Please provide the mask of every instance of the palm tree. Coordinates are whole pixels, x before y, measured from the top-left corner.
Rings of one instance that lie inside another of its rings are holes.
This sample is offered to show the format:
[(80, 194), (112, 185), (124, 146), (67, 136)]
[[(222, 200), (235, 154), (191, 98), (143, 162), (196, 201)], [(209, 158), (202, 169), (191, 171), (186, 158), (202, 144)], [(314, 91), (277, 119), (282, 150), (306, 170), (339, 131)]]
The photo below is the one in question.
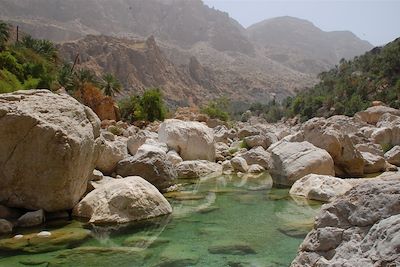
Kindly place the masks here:
[(3, 50), (6, 43), (9, 39), (10, 37), (10, 28), (8, 24), (4, 22), (0, 21), (0, 51)]
[(121, 83), (111, 74), (107, 74), (102, 77), (101, 89), (103, 90), (103, 91), (105, 95), (112, 97), (117, 93), (119, 93), (121, 90)]

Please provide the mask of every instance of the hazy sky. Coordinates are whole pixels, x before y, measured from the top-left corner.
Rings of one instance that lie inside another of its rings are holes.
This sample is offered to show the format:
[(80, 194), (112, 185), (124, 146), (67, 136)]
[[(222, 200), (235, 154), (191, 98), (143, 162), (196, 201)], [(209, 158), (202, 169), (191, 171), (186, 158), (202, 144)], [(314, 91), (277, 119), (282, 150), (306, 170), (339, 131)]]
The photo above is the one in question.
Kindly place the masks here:
[(348, 1), (342, 0), (316, 0), (312, 1), (290, 0), (203, 0), (203, 2), (209, 6), (229, 13), (231, 17), (240, 22), (243, 26), (247, 27), (252, 24), (268, 18), (287, 15), (306, 19), (312, 22), (318, 27), (325, 31), (342, 30), (350, 30), (362, 39), (366, 40), (375, 45), (381, 45), (391, 41), (400, 36), (400, 0), (385, 0), (381, 1), (377, 0), (373, 1), (352, 0)]

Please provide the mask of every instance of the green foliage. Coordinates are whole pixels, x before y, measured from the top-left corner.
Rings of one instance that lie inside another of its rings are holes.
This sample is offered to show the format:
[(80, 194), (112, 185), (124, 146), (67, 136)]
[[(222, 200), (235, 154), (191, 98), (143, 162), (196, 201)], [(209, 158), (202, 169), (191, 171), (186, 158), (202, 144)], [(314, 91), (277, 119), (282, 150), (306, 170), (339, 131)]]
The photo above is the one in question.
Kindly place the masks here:
[(223, 121), (228, 121), (230, 117), (229, 113), (230, 105), (231, 107), (230, 102), (228, 98), (224, 97), (221, 97), (211, 101), (206, 105), (201, 108), (201, 112), (208, 115), (211, 118), (215, 119), (219, 119)]
[(100, 86), (103, 91), (105, 95), (113, 97), (115, 94), (120, 92), (122, 87), (119, 81), (111, 74), (105, 74), (102, 78), (102, 80)]
[(6, 69), (2, 69), (4, 70), (0, 70), (0, 93), (7, 93), (23, 89), (23, 87), (17, 77)]
[(164, 120), (166, 112), (166, 109), (163, 100), (161, 91), (156, 88), (154, 89), (150, 89), (144, 92), (143, 96), (132, 96), (128, 98), (124, 99), (119, 102), (119, 106), (121, 114), (121, 117), (128, 121), (132, 121), (147, 120), (147, 121)]
[(53, 43), (47, 40), (41, 39), (35, 39), (28, 35), (27, 37), (26, 35), (18, 45), (32, 50), (33, 51), (49, 60), (55, 61), (58, 57), (57, 49), (55, 47)]
[(375, 48), (363, 55), (355, 58), (352, 61), (342, 60), (339, 65), (329, 71), (319, 74), (320, 81), (317, 85), (310, 89), (300, 93), (293, 98), (289, 98), (277, 106), (277, 103), (270, 103), (265, 107), (261, 107), (269, 120), (274, 120), (282, 116), (292, 117), (299, 116), (304, 121), (316, 116), (321, 117), (326, 117), (342, 114), (352, 116), (357, 112), (363, 110), (371, 105), (372, 101), (377, 100), (381, 101), (394, 108), (400, 108), (400, 39), (398, 39), (380, 48)]
[(5, 47), (6, 43), (8, 40), (10, 36), (10, 31), (9, 33), (10, 27), (7, 23), (0, 21), (0, 51), (2, 51)]

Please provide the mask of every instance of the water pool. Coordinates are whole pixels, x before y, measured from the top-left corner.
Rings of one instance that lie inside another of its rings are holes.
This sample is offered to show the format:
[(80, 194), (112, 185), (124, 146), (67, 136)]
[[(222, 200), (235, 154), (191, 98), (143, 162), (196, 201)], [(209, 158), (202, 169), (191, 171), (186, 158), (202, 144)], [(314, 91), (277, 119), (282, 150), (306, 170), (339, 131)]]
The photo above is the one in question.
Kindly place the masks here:
[[(96, 267), (109, 266), (161, 266), (165, 267), (194, 266), (216, 267), (227, 266), (235, 267), (248, 266), (288, 266), (295, 256), (299, 245), (312, 226), (313, 218), (319, 210), (321, 203), (290, 198), (287, 189), (272, 188), (272, 179), (267, 173), (256, 178), (252, 177), (229, 175), (193, 181), (186, 180), (182, 181), (182, 191), (165, 194), (175, 210), (172, 215), (134, 224), (115, 226), (92, 226), (76, 221), (52, 223), (38, 228), (21, 231), (25, 236), (23, 240), (7, 239), (0, 240), (0, 266), (8, 267), (19, 266), (91, 266)], [(50, 239), (34, 237), (41, 230), (47, 230), (54, 233)], [(25, 238), (31, 234), (33, 238)]]

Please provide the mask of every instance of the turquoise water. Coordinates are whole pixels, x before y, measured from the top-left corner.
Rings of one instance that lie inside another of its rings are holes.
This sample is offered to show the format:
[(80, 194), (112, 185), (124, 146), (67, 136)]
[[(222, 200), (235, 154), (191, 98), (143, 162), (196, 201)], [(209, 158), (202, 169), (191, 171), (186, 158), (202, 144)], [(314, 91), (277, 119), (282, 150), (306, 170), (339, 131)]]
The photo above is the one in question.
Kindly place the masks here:
[(232, 176), (225, 176), (194, 181), (183, 181), (182, 192), (166, 194), (174, 209), (173, 214), (144, 222), (128, 225), (104, 227), (93, 227), (77, 222), (62, 223), (29, 230), (32, 234), (42, 230), (55, 230), (51, 242), (33, 237), (23, 241), (0, 241), (0, 266), (108, 266), (208, 266), (229, 266), (233, 267), (250, 266), (288, 266), (295, 256), (298, 247), (312, 226), (312, 220), (320, 207), (320, 203), (295, 200), (288, 196), (288, 190), (272, 188), (272, 181), (268, 173), (256, 178), (251, 178)]

